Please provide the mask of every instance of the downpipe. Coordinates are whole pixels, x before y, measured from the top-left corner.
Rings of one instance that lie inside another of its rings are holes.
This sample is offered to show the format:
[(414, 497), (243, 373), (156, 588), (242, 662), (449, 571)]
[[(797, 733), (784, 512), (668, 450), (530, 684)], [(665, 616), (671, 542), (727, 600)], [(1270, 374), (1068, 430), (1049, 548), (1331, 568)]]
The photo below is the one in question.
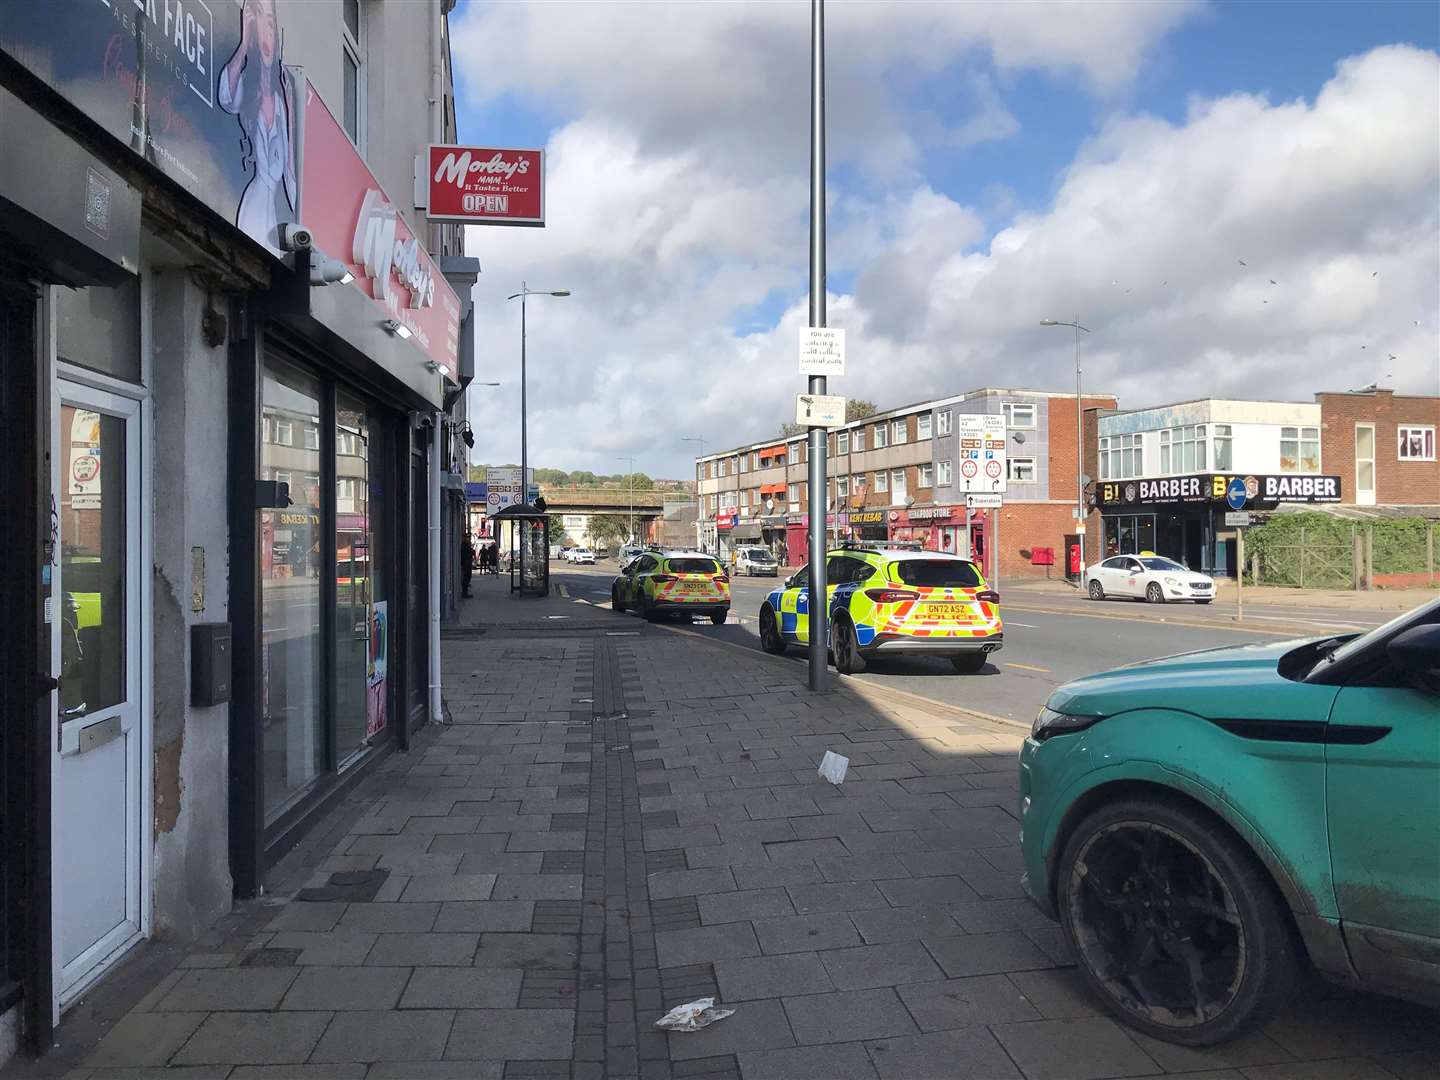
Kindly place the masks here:
[(432, 444), (430, 457), (428, 515), (430, 556), (429, 561), (429, 683), (430, 721), (437, 724), (443, 722), (440, 641), (441, 613), (441, 479), (440, 473), (444, 414), (437, 411), (433, 416)]

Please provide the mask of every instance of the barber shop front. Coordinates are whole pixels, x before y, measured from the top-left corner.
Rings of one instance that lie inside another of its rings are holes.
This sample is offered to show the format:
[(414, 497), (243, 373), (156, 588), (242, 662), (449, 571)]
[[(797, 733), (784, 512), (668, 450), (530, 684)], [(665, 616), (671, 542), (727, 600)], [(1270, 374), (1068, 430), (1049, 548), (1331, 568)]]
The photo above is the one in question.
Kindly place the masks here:
[(1323, 503), (1341, 501), (1341, 482), (1339, 476), (1224, 474), (1207, 473), (1163, 478), (1142, 478), (1101, 483), (1095, 493), (1103, 524), (1101, 557), (1149, 552), (1175, 560), (1198, 572), (1232, 577), (1236, 571), (1236, 527), (1226, 523), (1226, 513), (1244, 510), (1266, 511), (1282, 502)]

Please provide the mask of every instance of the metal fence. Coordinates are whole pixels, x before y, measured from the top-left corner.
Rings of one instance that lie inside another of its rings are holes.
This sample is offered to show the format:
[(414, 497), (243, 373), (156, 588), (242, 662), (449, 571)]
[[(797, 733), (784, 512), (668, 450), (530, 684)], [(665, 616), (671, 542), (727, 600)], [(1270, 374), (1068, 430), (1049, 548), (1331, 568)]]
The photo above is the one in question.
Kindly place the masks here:
[(1265, 526), (1258, 527), (1247, 541), (1247, 579), (1253, 584), (1316, 589), (1358, 589), (1379, 586), (1423, 586), (1440, 584), (1440, 530), (1436, 523), (1417, 518), (1378, 524), (1329, 522), (1318, 528), (1287, 528), (1265, 534)]

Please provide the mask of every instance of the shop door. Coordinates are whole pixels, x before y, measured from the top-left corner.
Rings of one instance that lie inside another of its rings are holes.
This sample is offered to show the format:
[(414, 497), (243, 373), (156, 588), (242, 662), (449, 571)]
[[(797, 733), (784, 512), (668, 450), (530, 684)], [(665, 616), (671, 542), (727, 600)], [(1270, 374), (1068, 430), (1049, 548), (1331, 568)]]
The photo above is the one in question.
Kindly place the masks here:
[(426, 455), (412, 451), (410, 458), (410, 561), (407, 588), (407, 690), (408, 730), (413, 732), (425, 723), (428, 713), (429, 570), (428, 565), (429, 542), (427, 501), (428, 493), (428, 472)]
[(142, 782), (143, 717), (140, 706), (142, 649), (140, 476), (141, 451), (139, 402), (61, 381), (55, 418), (52, 488), (58, 510), (60, 550), (51, 648), (60, 679), (53, 784), (53, 878), (55, 991), (62, 1008), (141, 936)]

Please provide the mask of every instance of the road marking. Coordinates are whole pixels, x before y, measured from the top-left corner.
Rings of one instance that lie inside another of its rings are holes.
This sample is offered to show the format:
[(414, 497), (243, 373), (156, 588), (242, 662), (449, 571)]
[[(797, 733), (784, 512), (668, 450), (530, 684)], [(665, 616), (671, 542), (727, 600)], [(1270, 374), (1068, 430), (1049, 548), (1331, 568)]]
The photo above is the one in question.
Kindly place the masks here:
[(569, 598), (570, 595), (564, 581), (557, 581), (557, 588), (562, 598)]
[(1021, 663), (1007, 662), (1003, 666), (1014, 668), (1043, 673), (1049, 673), (1051, 669)]
[(1005, 620), (1004, 625), (1008, 627), (1011, 626), (1025, 628), (1039, 628), (1039, 626), (1034, 624), (1026, 624), (1009, 620)]
[[(1166, 625), (1215, 630), (1229, 630), (1234, 632), (1283, 637), (1295, 637), (1295, 630), (1284, 631), (1276, 629), (1253, 628), (1236, 625), (1232, 623), (1191, 621), (1168, 618), (1158, 618), (1153, 620)], [(1140, 617), (1094, 612), (1022, 607), (1011, 605), (1009, 610), (1019, 610), (1035, 613), (1061, 615), (1084, 618), (1129, 622), (1142, 625), (1152, 620)], [(1294, 625), (1300, 626), (1302, 621), (1296, 620)]]

